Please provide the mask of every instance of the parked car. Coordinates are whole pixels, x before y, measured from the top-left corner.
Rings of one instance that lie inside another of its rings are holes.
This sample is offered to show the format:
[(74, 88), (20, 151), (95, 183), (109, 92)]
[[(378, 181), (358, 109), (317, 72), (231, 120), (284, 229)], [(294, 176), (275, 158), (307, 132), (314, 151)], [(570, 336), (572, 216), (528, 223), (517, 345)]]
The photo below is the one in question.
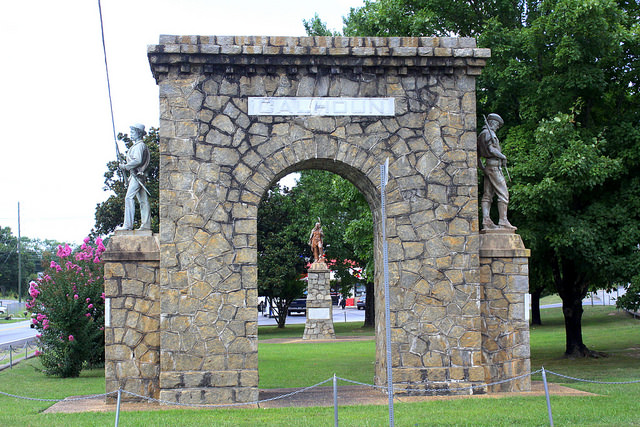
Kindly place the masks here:
[(287, 315), (291, 315), (294, 313), (299, 313), (306, 314), (306, 298), (298, 298), (300, 299), (293, 300), (289, 306)]
[(358, 310), (364, 309), (366, 304), (366, 295), (361, 296), (363, 297), (358, 298), (356, 305)]
[(0, 314), (6, 314), (7, 312), (7, 307), (5, 306), (1, 306), (0, 304)]

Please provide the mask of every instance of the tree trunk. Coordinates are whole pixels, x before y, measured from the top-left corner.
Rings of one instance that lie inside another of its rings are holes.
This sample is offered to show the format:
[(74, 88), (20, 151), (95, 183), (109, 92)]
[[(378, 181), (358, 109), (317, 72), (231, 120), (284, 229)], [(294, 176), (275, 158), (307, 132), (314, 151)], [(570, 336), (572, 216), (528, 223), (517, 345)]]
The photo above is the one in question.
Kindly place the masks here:
[(581, 323), (583, 311), (582, 301), (586, 295), (589, 284), (587, 276), (579, 272), (572, 261), (565, 260), (561, 263), (556, 259), (553, 265), (555, 286), (562, 300), (562, 307), (565, 323), (566, 344), (565, 353), (565, 357), (581, 357), (593, 355), (583, 342)]
[(582, 302), (582, 297), (563, 299), (563, 312), (565, 321), (566, 345), (565, 356), (570, 357), (584, 357), (589, 355), (589, 349), (584, 345), (582, 337), (581, 323), (583, 311)]
[(535, 290), (531, 295), (531, 301), (532, 321), (532, 325), (542, 325), (541, 321), (540, 306), (540, 299), (543, 289)]
[(374, 284), (367, 281), (366, 286), (366, 291), (365, 314), (364, 327), (374, 327), (375, 323), (375, 303)]

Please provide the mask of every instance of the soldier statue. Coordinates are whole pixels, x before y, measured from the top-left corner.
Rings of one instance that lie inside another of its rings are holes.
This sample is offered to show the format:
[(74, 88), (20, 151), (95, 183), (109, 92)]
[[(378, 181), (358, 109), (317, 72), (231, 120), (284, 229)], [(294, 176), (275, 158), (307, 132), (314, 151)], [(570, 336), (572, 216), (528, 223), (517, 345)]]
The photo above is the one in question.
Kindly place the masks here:
[(131, 139), (135, 142), (128, 151), (126, 157), (126, 163), (121, 163), (120, 168), (124, 171), (129, 173), (128, 187), (125, 199), (125, 206), (124, 223), (122, 229), (127, 230), (132, 230), (133, 228), (135, 209), (135, 203), (134, 198), (137, 198), (140, 205), (141, 221), (140, 230), (150, 230), (150, 208), (148, 196), (149, 194), (144, 184), (146, 177), (145, 173), (150, 161), (150, 155), (147, 145), (143, 142), (143, 138), (146, 134), (144, 125), (140, 124), (135, 124), (130, 127), (131, 131)]
[[(504, 123), (503, 119), (497, 114), (491, 113), (485, 119), (485, 125), (477, 138), (478, 166), (484, 173), (484, 190), (481, 202), (482, 216), (482, 230), (506, 229), (513, 230), (517, 229), (509, 223), (507, 217), (507, 212), (509, 200), (509, 194), (506, 181), (502, 171), (503, 166), (506, 170), (507, 157), (501, 152), (499, 141), (495, 133)], [(490, 219), (490, 212), (491, 206), (494, 196), (497, 196), (497, 202), (499, 217), (498, 226)], [(485, 159), (484, 165), (481, 158)]]

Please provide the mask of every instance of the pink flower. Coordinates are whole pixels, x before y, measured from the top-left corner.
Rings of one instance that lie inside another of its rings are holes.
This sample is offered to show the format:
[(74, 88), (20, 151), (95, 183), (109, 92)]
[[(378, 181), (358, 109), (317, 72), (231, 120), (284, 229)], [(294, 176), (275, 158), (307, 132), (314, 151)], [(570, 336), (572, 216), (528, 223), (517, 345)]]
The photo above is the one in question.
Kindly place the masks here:
[(90, 237), (88, 236), (84, 238), (83, 241), (86, 244), (90, 242)]
[(104, 301), (106, 297), (104, 292), (102, 292), (101, 297)]
[(38, 350), (36, 350), (34, 354), (35, 357), (37, 357), (41, 355), (43, 353)]
[(57, 256), (61, 258), (64, 258), (70, 255), (72, 251), (68, 244), (65, 244), (65, 245), (64, 249), (60, 244), (58, 247)]
[(93, 263), (97, 264), (100, 263), (100, 260), (98, 256), (97, 256), (93, 259)]
[(90, 302), (91, 299), (88, 297), (86, 299), (87, 304), (89, 302)]
[(38, 333), (37, 335), (36, 333), (36, 338), (41, 338), (42, 336), (42, 334)]
[(50, 266), (50, 268), (57, 268), (58, 266), (58, 265), (55, 261), (51, 261)]
[(89, 304), (88, 307), (88, 309), (92, 309), (94, 307), (93, 304)]
[(91, 313), (86, 313), (85, 316), (87, 317), (91, 317)]
[(49, 325), (47, 324), (45, 325), (43, 325), (43, 330), (47, 330), (49, 327)]
[(76, 300), (80, 297), (76, 294), (74, 296), (75, 301)]
[(68, 338), (69, 341), (74, 341), (74, 337), (73, 335), (69, 335)]

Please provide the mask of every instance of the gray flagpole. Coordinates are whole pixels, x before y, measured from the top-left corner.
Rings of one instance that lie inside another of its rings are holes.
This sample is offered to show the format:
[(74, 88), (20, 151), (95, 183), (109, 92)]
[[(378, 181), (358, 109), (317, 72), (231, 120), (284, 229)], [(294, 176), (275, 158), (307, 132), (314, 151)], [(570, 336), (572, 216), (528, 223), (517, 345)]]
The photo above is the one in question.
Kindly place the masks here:
[(384, 164), (380, 166), (381, 194), (381, 207), (382, 213), (381, 217), (382, 225), (383, 260), (384, 280), (385, 308), (386, 355), (386, 367), (388, 390), (389, 426), (394, 427), (394, 414), (392, 364), (390, 313), (390, 301), (388, 263), (388, 249), (386, 237), (386, 187), (388, 180), (388, 171), (389, 159), (387, 158)]

